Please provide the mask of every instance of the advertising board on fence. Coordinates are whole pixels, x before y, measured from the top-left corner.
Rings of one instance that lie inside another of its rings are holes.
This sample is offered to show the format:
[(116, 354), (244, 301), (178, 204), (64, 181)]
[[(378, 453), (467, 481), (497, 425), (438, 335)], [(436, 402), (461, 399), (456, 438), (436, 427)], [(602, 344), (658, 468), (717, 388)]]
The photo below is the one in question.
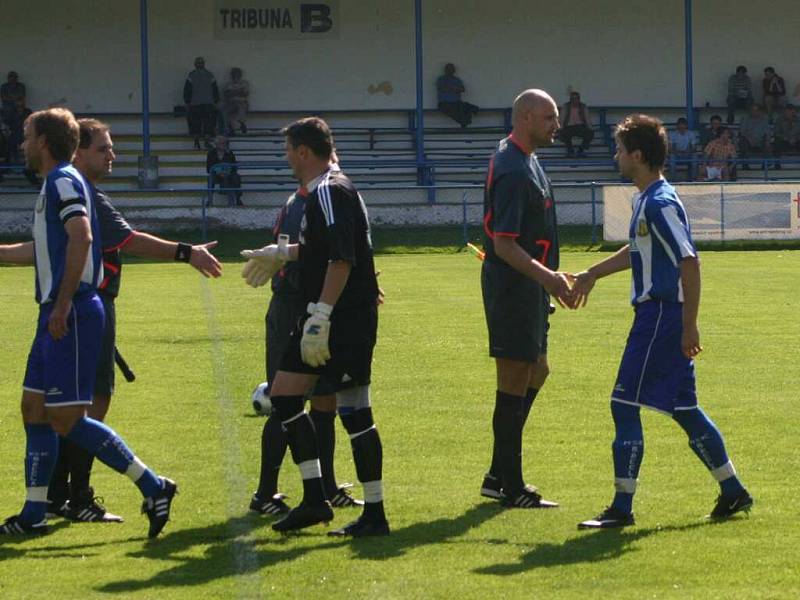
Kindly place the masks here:
[[(688, 184), (674, 185), (689, 215), (694, 240), (735, 240), (800, 238), (800, 182), (772, 183)], [(633, 185), (605, 185), (602, 190), (604, 219), (603, 236), (606, 241), (627, 241), (632, 208), (632, 199), (637, 190)]]

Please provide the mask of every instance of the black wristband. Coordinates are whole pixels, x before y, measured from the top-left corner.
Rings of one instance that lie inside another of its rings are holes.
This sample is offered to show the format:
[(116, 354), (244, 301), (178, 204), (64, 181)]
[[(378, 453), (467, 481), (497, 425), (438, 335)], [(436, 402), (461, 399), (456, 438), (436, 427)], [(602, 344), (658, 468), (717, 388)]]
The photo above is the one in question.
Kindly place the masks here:
[(177, 247), (175, 254), (174, 260), (180, 262), (184, 262), (189, 263), (192, 251), (192, 246), (189, 244), (178, 242)]

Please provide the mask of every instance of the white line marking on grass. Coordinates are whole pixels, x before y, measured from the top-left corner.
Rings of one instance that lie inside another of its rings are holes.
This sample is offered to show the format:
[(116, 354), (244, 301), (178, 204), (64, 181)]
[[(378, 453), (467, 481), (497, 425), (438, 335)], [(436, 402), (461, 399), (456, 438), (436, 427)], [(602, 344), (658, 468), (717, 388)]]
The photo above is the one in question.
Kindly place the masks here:
[[(216, 315), (213, 296), (207, 280), (201, 278), (202, 300), (207, 319), (209, 335), (211, 340), (212, 370), (219, 410), (221, 440), (225, 482), (227, 491), (227, 512), (229, 517), (242, 517), (241, 498), (247, 496), (247, 485), (246, 480), (240, 468), (240, 449), (235, 424), (240, 416), (235, 409), (225, 367), (222, 329)], [(231, 545), (237, 573), (238, 597), (243, 598), (259, 597), (260, 583), (259, 567), (253, 537), (245, 526), (239, 520), (234, 520), (228, 525), (233, 539)]]

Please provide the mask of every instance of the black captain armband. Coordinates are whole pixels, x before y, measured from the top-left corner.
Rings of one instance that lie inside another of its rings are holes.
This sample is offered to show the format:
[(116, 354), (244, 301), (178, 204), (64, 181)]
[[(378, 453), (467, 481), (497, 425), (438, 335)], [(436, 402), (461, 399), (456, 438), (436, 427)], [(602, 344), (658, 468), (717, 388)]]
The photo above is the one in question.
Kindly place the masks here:
[(176, 251), (174, 259), (175, 261), (189, 263), (192, 251), (192, 246), (189, 244), (178, 242)]

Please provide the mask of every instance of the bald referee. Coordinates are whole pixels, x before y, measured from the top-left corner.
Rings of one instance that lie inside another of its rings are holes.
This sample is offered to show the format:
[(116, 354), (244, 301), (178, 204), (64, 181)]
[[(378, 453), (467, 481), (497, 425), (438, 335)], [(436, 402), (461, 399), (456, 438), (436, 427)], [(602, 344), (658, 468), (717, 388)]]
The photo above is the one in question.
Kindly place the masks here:
[(529, 89), (520, 94), (513, 103), (513, 132), (499, 143), (490, 163), (485, 185), (484, 205), (485, 253), (481, 276), (482, 293), (489, 338), (489, 353), (496, 361), (497, 386), (492, 427), (494, 435), (492, 462), (481, 488), (481, 495), (499, 500), (508, 508), (554, 508), (557, 503), (543, 499), (534, 486), (525, 484), (522, 471), (522, 433), (535, 397), (548, 376), (547, 350), (548, 320), (551, 296), (564, 306), (570, 296), (570, 275), (558, 272), (559, 252), (555, 206), (551, 185), (536, 156), (536, 148), (551, 145), (559, 125), (557, 105), (543, 90)]

